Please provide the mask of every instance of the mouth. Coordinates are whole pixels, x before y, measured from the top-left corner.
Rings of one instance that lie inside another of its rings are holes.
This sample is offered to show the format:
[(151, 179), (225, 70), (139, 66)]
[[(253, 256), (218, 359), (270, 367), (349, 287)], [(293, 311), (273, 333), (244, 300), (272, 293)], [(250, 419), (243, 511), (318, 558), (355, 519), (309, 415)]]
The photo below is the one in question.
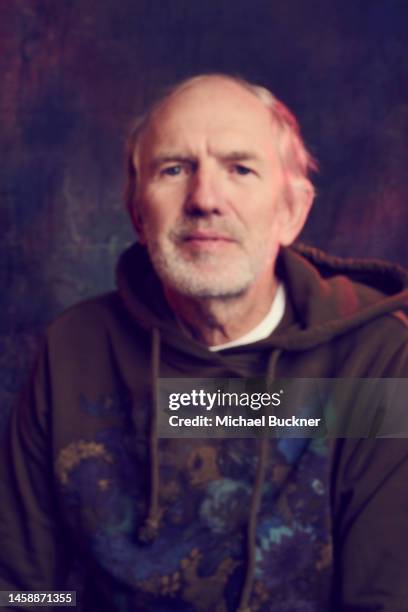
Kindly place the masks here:
[(215, 232), (205, 231), (195, 231), (183, 237), (182, 242), (189, 243), (205, 244), (218, 243), (234, 243), (237, 241), (229, 236)]

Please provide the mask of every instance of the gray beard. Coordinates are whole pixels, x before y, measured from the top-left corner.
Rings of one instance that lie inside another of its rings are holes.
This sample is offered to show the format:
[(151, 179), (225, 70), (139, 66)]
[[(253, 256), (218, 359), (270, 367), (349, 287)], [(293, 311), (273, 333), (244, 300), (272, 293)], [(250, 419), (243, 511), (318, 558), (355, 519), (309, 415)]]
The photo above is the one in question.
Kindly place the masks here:
[[(251, 269), (249, 257), (241, 250), (242, 256), (238, 255), (235, 261), (229, 265), (227, 269), (222, 268), (222, 262), (218, 263), (216, 255), (209, 254), (189, 260), (177, 252), (177, 247), (170, 241), (163, 245), (147, 240), (147, 246), (152, 264), (162, 283), (181, 294), (192, 298), (229, 300), (238, 298), (245, 294), (256, 278), (255, 271)], [(207, 263), (212, 257), (214, 261), (214, 272), (207, 270), (203, 273), (200, 269), (200, 263)]]

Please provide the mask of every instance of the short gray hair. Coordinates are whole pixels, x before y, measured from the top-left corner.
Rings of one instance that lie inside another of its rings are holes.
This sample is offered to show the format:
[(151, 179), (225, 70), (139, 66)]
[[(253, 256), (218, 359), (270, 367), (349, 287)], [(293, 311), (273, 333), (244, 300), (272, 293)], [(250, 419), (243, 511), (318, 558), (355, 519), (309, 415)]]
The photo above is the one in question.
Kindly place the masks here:
[(171, 96), (194, 84), (206, 79), (215, 77), (229, 80), (241, 86), (259, 99), (270, 111), (272, 120), (277, 129), (277, 150), (285, 175), (290, 198), (295, 197), (296, 190), (307, 190), (314, 198), (315, 188), (309, 178), (310, 172), (318, 170), (318, 164), (306, 147), (301, 135), (299, 125), (293, 113), (266, 88), (252, 83), (240, 77), (219, 73), (209, 73), (192, 77), (177, 83), (165, 91), (151, 106), (149, 110), (135, 120), (128, 136), (126, 151), (126, 165), (127, 177), (125, 189), (125, 203), (129, 214), (135, 203), (137, 188), (137, 172), (134, 162), (134, 155), (141, 135), (148, 125), (157, 109)]

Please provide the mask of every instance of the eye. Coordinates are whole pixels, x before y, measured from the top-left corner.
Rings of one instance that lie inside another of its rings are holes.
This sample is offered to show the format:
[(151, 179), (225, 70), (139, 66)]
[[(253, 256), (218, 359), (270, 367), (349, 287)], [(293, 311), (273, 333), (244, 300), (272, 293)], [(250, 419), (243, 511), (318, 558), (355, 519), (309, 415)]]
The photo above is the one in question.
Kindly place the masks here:
[(236, 174), (240, 175), (241, 176), (245, 176), (252, 173), (252, 169), (244, 165), (240, 164), (236, 164), (232, 167), (232, 171)]
[(175, 176), (179, 176), (182, 172), (184, 167), (180, 164), (176, 164), (174, 165), (168, 166), (163, 168), (160, 172), (161, 175), (173, 177)]

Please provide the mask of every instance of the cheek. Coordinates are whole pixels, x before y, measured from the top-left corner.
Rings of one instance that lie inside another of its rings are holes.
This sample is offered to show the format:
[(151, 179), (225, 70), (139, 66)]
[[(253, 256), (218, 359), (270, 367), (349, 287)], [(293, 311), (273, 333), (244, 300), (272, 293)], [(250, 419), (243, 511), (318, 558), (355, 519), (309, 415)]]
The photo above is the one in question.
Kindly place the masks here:
[(273, 196), (270, 191), (269, 192), (263, 193), (257, 198), (248, 198), (246, 205), (243, 209), (246, 225), (254, 228), (256, 232), (263, 234), (267, 234), (275, 228), (279, 227), (284, 218), (284, 206), (278, 198)]
[(172, 225), (176, 220), (179, 215), (179, 207), (175, 198), (174, 194), (164, 193), (164, 189), (159, 191), (153, 190), (144, 194), (143, 194), (141, 202), (141, 218), (143, 223), (149, 225), (149, 228), (159, 231)]

